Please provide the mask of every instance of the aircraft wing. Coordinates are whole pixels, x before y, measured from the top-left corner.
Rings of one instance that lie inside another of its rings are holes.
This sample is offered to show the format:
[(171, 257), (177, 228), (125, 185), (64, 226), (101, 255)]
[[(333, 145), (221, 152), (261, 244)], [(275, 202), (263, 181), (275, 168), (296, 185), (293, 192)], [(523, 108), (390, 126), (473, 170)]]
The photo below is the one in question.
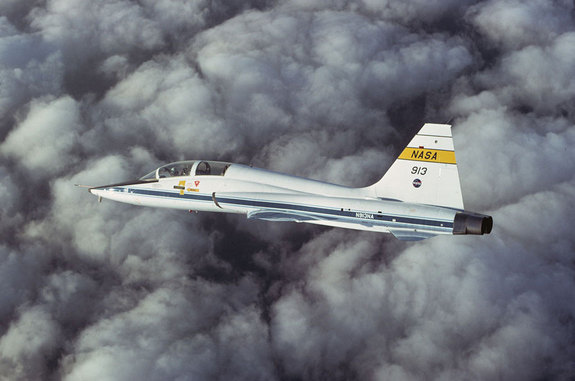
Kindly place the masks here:
[(306, 204), (311, 203), (318, 202), (326, 198), (312, 195), (282, 194), (244, 192), (244, 193), (221, 192), (213, 194), (214, 203), (221, 208), (225, 208), (229, 206), (249, 206), (258, 208), (247, 212), (247, 219), (256, 219), (268, 221), (301, 222), (334, 221), (339, 220), (342, 216), (334, 215), (329, 215), (326, 211), (333, 210), (320, 206), (312, 206)]
[(417, 217), (403, 216), (397, 211), (398, 215), (387, 215), (354, 210), (354, 204), (358, 200), (313, 195), (299, 194), (242, 193), (241, 193), (222, 192), (213, 194), (212, 198), (215, 204), (222, 209), (244, 207), (253, 207), (247, 213), (247, 218), (279, 222), (301, 222), (363, 230), (361, 226), (378, 229), (384, 232), (391, 232), (397, 239), (411, 241), (421, 240), (437, 234), (431, 231), (435, 226), (426, 229), (424, 218)]
[(421, 232), (410, 230), (390, 229), (389, 231), (398, 239), (404, 241), (417, 241), (426, 239), (435, 236), (436, 234), (425, 232)]
[(292, 212), (277, 210), (255, 210), (247, 214), (247, 219), (257, 219), (269, 221), (286, 222), (304, 222), (326, 220), (330, 220), (334, 218), (320, 217), (299, 212)]

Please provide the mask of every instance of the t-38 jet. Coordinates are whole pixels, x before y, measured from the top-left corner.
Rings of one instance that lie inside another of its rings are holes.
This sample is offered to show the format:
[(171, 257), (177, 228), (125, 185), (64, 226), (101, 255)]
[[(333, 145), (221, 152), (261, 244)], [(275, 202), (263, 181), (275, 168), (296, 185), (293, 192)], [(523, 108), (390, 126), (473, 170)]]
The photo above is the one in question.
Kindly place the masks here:
[(450, 125), (438, 124), (425, 124), (402, 152), (380, 181), (368, 187), (352, 188), (233, 163), (214, 161), (181, 161), (162, 166), (138, 180), (90, 188), (91, 193), (101, 198), (137, 205), (188, 210), (245, 214), (249, 219), (302, 222), (353, 229), (390, 233), (402, 240), (419, 240), (442, 234), (489, 234), (494, 223), (491, 216), (464, 211), (462, 196)]

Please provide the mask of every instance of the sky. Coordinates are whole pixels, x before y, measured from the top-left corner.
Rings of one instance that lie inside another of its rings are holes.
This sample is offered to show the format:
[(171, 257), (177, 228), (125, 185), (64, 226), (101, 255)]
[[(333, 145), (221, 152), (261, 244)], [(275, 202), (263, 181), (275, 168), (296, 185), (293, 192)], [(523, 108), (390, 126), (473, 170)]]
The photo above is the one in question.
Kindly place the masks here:
[[(485, 380), (574, 379), (575, 370), (575, 160), (575, 3), (565, 0), (331, 0), (138, 0), (0, 0), (0, 378), (18, 380), (187, 380), (191, 379), (286, 380)], [(246, 221), (244, 217), (146, 208), (98, 200), (73, 184), (101, 185), (137, 178), (165, 163), (187, 159), (225, 160), (356, 187), (377, 182), (422, 124), (451, 122), (466, 209), (494, 216), (494, 232), (485, 236), (442, 236), (415, 243), (400, 242), (390, 235), (298, 224)]]

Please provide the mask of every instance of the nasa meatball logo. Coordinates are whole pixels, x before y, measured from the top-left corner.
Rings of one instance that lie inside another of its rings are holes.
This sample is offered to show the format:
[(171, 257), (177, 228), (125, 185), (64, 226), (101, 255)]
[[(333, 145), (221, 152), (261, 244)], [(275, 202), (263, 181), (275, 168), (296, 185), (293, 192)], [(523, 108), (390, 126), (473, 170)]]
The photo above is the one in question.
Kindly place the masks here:
[(412, 184), (415, 188), (419, 188), (420, 187), (422, 183), (420, 179), (414, 179)]

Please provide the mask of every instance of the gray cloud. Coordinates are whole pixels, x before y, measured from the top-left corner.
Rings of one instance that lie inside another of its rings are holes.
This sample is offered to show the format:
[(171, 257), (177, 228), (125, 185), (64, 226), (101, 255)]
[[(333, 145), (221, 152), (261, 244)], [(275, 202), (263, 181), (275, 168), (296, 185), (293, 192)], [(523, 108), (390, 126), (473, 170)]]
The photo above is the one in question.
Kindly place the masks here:
[[(387, 118), (383, 110), (410, 97), (415, 97), (427, 91), (437, 90), (456, 77), (471, 64), (471, 55), (462, 40), (443, 35), (417, 35), (399, 26), (381, 21), (373, 21), (361, 15), (328, 11), (311, 14), (293, 10), (282, 13), (251, 12), (237, 17), (200, 35), (194, 47), (201, 70), (206, 79), (217, 86), (227, 115), (236, 125), (228, 127), (239, 131), (249, 147), (262, 144), (262, 138), (271, 140), (266, 148), (273, 156), (282, 147), (290, 146), (285, 139), (306, 140), (311, 150), (330, 157), (355, 154), (356, 144), (363, 137), (383, 142), (390, 131), (380, 126)], [(290, 154), (299, 157), (299, 161), (285, 159), (280, 169), (295, 173), (302, 169), (298, 165), (306, 156), (297, 151)], [(320, 138), (325, 144), (316, 144), (301, 134), (337, 134), (330, 142)], [(266, 158), (258, 158), (258, 164)], [(251, 127), (244, 131), (246, 125)]]
[(527, 3), (515, 0), (505, 0), (503, 1), (488, 1), (471, 8), (467, 15), (481, 31), (483, 37), (505, 48), (515, 49), (532, 45), (543, 45), (551, 43), (561, 34), (573, 30), (572, 14), (573, 4), (569, 1), (559, 1), (551, 2), (538, 0)]
[[(203, 1), (188, 2), (107, 0), (97, 4), (72, 0), (1, 2), (0, 50), (0, 377), (10, 379), (379, 379), (572, 379), (575, 344), (572, 337), (574, 270), (572, 233), (574, 176), (573, 3), (566, 1), (418, 1), (253, 1), (240, 5)], [(140, 177), (166, 161), (199, 158), (231, 160), (352, 186), (364, 186), (378, 179), (423, 122), (445, 122), (451, 118), (466, 208), (492, 214), (496, 222), (492, 235), (483, 237), (439, 237), (410, 245), (384, 235), (295, 224), (245, 222), (244, 217), (141, 208), (97, 200), (73, 183), (96, 185)]]
[(5, 17), (0, 17), (0, 81), (2, 85), (0, 89), (0, 134), (4, 137), (14, 122), (14, 117), (18, 108), (32, 98), (49, 94), (58, 95), (60, 91), (61, 81), (63, 74), (62, 62), (60, 53), (36, 35), (19, 33), (12, 23)]
[(455, 1), (451, 0), (445, 1), (434, 0), (430, 1), (416, 0), (409, 0), (401, 2), (397, 2), (389, 0), (375, 1), (377, 0), (363, 0), (355, 1), (345, 0), (333, 1), (319, 0), (315, 1), (293, 0), (282, 2), (286, 8), (293, 8), (318, 11), (327, 9), (332, 10), (342, 10), (356, 12), (399, 23), (408, 23), (418, 26), (439, 21), (460, 15), (468, 5), (472, 4), (476, 1), (471, 0), (461, 1)]

